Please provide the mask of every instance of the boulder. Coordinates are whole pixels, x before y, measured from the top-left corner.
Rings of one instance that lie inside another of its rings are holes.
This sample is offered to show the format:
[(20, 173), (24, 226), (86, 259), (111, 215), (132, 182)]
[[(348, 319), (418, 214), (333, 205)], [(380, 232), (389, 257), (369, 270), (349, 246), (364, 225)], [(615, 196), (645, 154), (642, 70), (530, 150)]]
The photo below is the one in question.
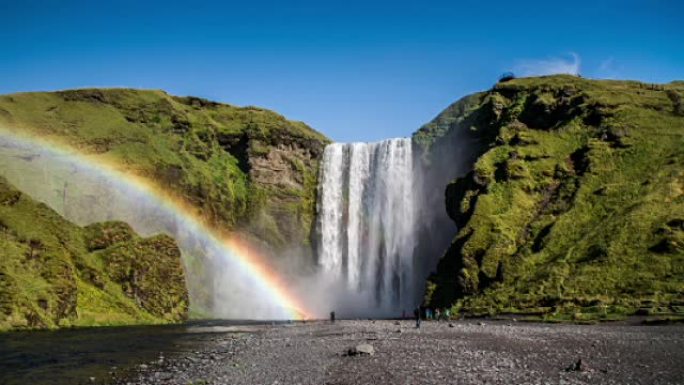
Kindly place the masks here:
[(577, 359), (576, 361), (571, 364), (567, 367), (565, 369), (566, 372), (583, 371), (584, 369), (584, 367), (581, 359)]
[(369, 344), (360, 344), (352, 348), (350, 348), (347, 353), (348, 356), (365, 355), (372, 355), (376, 352), (375, 351), (373, 346)]

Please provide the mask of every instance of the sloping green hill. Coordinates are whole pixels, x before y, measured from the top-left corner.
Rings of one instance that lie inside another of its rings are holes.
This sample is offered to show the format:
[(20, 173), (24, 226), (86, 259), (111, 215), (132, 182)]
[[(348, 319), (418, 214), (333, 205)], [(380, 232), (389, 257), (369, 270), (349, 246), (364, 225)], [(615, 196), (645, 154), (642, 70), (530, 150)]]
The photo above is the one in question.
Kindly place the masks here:
[(10, 186), (4, 179), (0, 179), (0, 330), (16, 328), (48, 328), (68, 326), (80, 326), (175, 322), (187, 318), (188, 298), (180, 252), (172, 238), (163, 235), (141, 239), (126, 224), (119, 222), (96, 224), (83, 228), (68, 222), (42, 203), (38, 203)]
[(271, 111), (253, 107), (240, 108), (191, 97), (175, 97), (160, 91), (148, 91), (125, 89), (85, 89), (50, 93), (25, 93), (0, 96), (0, 126), (68, 144), (87, 154), (95, 155), (148, 179), (198, 208), (206, 219), (222, 229), (246, 231), (276, 248), (295, 245), (308, 247), (315, 206), (315, 197), (318, 160), (328, 139), (302, 123), (290, 121)]
[(514, 80), (497, 84), (492, 90), (462, 99), (416, 133), (414, 138), (432, 158), (440, 156), (450, 137), (459, 135), (473, 140), (476, 155), (472, 172), (448, 185), (446, 193), (447, 210), (460, 229), (427, 285), (426, 303), (432, 306), (452, 306), (466, 314), (535, 313), (550, 319), (610, 318), (640, 311), (644, 313), (683, 313), (684, 306), (684, 82), (656, 85), (625, 81), (594, 81), (568, 75)]

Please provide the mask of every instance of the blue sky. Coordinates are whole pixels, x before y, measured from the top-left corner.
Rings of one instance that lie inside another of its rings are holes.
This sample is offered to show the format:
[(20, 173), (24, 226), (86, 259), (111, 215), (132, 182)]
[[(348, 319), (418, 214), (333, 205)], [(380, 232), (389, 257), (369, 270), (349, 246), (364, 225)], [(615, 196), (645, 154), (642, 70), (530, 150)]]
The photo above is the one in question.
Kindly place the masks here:
[(584, 77), (625, 78), (656, 82), (684, 79), (684, 5), (678, 0), (566, 1), (339, 1), (169, 1), (22, 1), (0, 0), (0, 93), (90, 87), (128, 87), (163, 89), (174, 94), (199, 96), (238, 105), (255, 105), (273, 109), (292, 119), (302, 120), (337, 141), (372, 141), (390, 137), (407, 136), (460, 96), (490, 87), (502, 72), (511, 70), (521, 75), (579, 71)]

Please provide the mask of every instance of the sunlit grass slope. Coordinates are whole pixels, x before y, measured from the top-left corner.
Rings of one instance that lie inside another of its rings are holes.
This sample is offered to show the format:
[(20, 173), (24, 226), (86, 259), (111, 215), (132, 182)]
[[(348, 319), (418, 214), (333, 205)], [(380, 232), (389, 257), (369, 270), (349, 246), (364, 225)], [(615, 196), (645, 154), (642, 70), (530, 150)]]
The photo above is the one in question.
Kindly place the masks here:
[(552, 320), (613, 319), (629, 314), (684, 314), (684, 82), (656, 85), (627, 81), (599, 81), (570, 76), (550, 77), (518, 79), (496, 84), (489, 92), (475, 94), (456, 103), (414, 135), (418, 144), (434, 150), (458, 131), (479, 140), (479, 155), (471, 173), (450, 183), (446, 192), (447, 209), (460, 230), (427, 285), (426, 302), (434, 306), (452, 306), (464, 314), (526, 313)]
[(274, 247), (308, 244), (315, 206), (315, 194), (318, 160), (327, 139), (303, 123), (291, 121), (274, 112), (254, 107), (241, 108), (192, 97), (175, 97), (164, 92), (124, 89), (85, 89), (50, 93), (24, 93), (0, 96), (0, 126), (65, 143), (85, 153), (101, 156), (105, 160), (151, 180), (196, 207), (208, 221), (225, 230), (239, 229), (250, 233)]

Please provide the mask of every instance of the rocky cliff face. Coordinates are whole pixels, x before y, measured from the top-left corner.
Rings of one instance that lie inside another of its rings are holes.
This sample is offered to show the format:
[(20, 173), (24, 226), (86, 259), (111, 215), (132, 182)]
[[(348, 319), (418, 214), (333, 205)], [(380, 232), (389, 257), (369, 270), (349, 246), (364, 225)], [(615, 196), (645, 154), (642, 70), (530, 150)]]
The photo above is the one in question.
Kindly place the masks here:
[(67, 221), (43, 204), (34, 201), (8, 184), (4, 179), (0, 178), (0, 279), (0, 330), (19, 328), (50, 328), (57, 327), (176, 322), (187, 318), (188, 298), (180, 252), (173, 240), (165, 235), (141, 239), (125, 223), (113, 222), (91, 225), (84, 229)]
[(175, 97), (160, 91), (143, 91), (124, 89), (90, 89), (47, 93), (28, 93), (0, 96), (0, 126), (64, 143), (149, 180), (199, 210), (205, 219), (221, 229), (248, 233), (274, 250), (295, 246), (305, 250), (310, 250), (310, 231), (315, 209), (315, 195), (318, 160), (328, 139), (302, 123), (290, 121), (271, 111), (253, 107), (240, 108), (193, 97)]
[(262, 211), (248, 220), (249, 224), (248, 229), (271, 244), (278, 246), (311, 246), (312, 227), (315, 217), (317, 180), (319, 161), (327, 141), (314, 139), (284, 136), (272, 138), (267, 141), (262, 138), (249, 139), (250, 151), (248, 152), (249, 178), (261, 191), (256, 201), (262, 206)]
[(488, 92), (472, 95), (453, 105), (413, 137), (425, 150), (425, 158), (434, 162), (445, 156), (449, 163), (451, 137), (467, 138), (471, 144), (471, 171), (450, 182), (445, 192), (447, 212), (460, 229), (427, 284), (426, 303), (435, 306), (452, 306), (466, 314), (532, 313), (553, 319), (609, 318), (636, 313), (681, 313), (684, 309), (684, 231), (681, 225), (684, 217), (684, 116), (681, 106), (684, 84), (679, 82), (662, 85), (615, 81), (592, 81), (567, 75), (513, 80), (499, 84)]

